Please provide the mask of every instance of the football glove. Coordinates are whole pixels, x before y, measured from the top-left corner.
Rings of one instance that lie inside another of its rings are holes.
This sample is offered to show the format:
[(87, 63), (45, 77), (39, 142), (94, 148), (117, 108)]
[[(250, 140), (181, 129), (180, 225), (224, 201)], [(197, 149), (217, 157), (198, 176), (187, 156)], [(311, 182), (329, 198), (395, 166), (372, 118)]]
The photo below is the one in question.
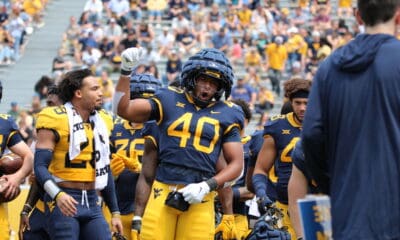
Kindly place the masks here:
[(215, 234), (217, 234), (220, 232), (222, 232), (222, 238), (223, 240), (240, 239), (238, 236), (237, 230), (236, 228), (234, 215), (223, 215), (222, 219), (219, 225), (217, 226), (215, 230)]
[(127, 74), (125, 75), (129, 75), (138, 63), (142, 56), (144, 55), (145, 51), (143, 48), (139, 48), (133, 47), (131, 48), (125, 49), (121, 54), (121, 72)]
[(201, 202), (205, 196), (206, 195), (210, 192), (210, 188), (206, 181), (202, 181), (204, 182), (190, 184), (179, 190), (177, 191), (180, 192), (181, 192), (185, 200), (191, 204), (196, 203), (201, 203)]
[(139, 162), (138, 158), (135, 153), (135, 155), (129, 158), (125, 156), (121, 156), (125, 165), (130, 171), (138, 173), (141, 171), (142, 164)]
[(125, 164), (122, 157), (118, 154), (112, 154), (112, 158), (110, 162), (110, 166), (113, 176), (119, 176), (121, 173), (125, 168)]
[(135, 216), (132, 221), (131, 230), (131, 239), (134, 240), (140, 240), (140, 234), (139, 236), (141, 229), (142, 221), (140, 217)]

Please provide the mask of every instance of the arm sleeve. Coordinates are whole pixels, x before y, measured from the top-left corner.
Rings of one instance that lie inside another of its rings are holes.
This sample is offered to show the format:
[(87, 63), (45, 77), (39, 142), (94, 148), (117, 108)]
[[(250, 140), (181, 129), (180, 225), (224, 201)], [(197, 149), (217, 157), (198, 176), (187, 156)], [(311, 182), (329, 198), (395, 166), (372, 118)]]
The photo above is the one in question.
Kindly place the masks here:
[(53, 156), (53, 152), (51, 150), (47, 149), (37, 149), (35, 150), (34, 161), (34, 169), (37, 181), (39, 185), (39, 186), (43, 187), (43, 184), (48, 180), (53, 180), (52, 176), (49, 172), (48, 170), (48, 166), (49, 166)]
[[(305, 157), (305, 165), (311, 176), (310, 177), (315, 181), (318, 186), (320, 191), (327, 194), (329, 191), (329, 184), (330, 180), (328, 170), (328, 165), (326, 161), (327, 158), (326, 153), (326, 137), (324, 131), (322, 110), (321, 97), (324, 94), (321, 90), (321, 83), (318, 72), (317, 72), (308, 101), (305, 117), (303, 124), (302, 139), (302, 145)], [(321, 69), (317, 70), (320, 72)]]
[(104, 201), (112, 213), (113, 212), (119, 211), (119, 207), (118, 207), (116, 195), (114, 182), (113, 177), (111, 173), (111, 171), (109, 171), (108, 174), (108, 183), (106, 187), (102, 190), (101, 191), (102, 196), (104, 200)]
[(260, 198), (268, 195), (266, 193), (267, 189), (267, 182), (268, 180), (266, 176), (262, 174), (257, 174), (252, 177), (253, 186), (256, 193), (256, 196)]

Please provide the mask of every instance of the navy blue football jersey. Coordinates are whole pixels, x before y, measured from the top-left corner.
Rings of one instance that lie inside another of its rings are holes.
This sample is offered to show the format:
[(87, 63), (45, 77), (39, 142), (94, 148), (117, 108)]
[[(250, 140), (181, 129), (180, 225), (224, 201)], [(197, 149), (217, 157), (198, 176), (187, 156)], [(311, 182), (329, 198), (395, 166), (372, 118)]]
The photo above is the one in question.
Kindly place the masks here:
[[(259, 152), (262, 147), (264, 139), (263, 138), (263, 130), (258, 130), (252, 134), (249, 147), (250, 149), (250, 156), (249, 160), (247, 164), (247, 168), (254, 168), (255, 166), (258, 155)], [(276, 175), (274, 165), (269, 172), (268, 177), (267, 187), (266, 191), (267, 195), (272, 201), (276, 201), (277, 197), (276, 189), (277, 177)]]
[[(248, 162), (250, 158), (250, 144), (251, 136), (247, 136), (242, 138), (243, 147), (244, 153), (244, 165), (243, 174), (240, 179), (237, 180), (232, 187), (232, 189), (237, 189), (245, 186), (246, 175)], [(237, 199), (233, 199), (233, 213), (235, 214), (239, 214), (246, 215), (247, 212), (245, 202), (242, 202)]]
[(156, 121), (152, 120), (145, 123), (143, 128), (141, 132), (142, 137), (146, 139), (150, 139), (157, 148), (158, 148), (159, 130)]
[(18, 127), (15, 122), (15, 121), (11, 116), (4, 114), (0, 114), (0, 156), (3, 154), (5, 149), (14, 145), (22, 141), (22, 139), (18, 131)]
[[(138, 157), (140, 162), (144, 152), (144, 139), (141, 135), (142, 124), (136, 127), (132, 127), (129, 122), (118, 117), (114, 122), (114, 128), (110, 137), (111, 143), (114, 148), (114, 152), (129, 157)], [(128, 214), (134, 212), (134, 203), (137, 180), (138, 180), (139, 174), (131, 171), (126, 168), (118, 177), (115, 181), (115, 185), (118, 204), (121, 214)]]
[(264, 138), (269, 137), (269, 136), (273, 138), (275, 143), (276, 153), (276, 158), (274, 162), (275, 172), (277, 176), (277, 183), (276, 187), (277, 195), (277, 200), (284, 204), (288, 203), (287, 189), (288, 183), (291, 173), (292, 165), (292, 161), (291, 154), (294, 147), (296, 143), (300, 138), (301, 129), (301, 125), (296, 122), (294, 118), (293, 112), (283, 115), (273, 116), (267, 123), (264, 128)]
[(302, 146), (301, 138), (296, 144), (295, 147), (292, 152), (292, 159), (293, 165), (295, 165), (302, 173), (306, 178), (308, 183), (308, 189), (309, 193), (318, 193), (316, 184), (315, 183), (311, 178), (306, 168), (305, 162), (305, 158)]
[(151, 100), (153, 108), (153, 112), (157, 112), (158, 117), (155, 117), (159, 128), (159, 164), (156, 174), (156, 180), (170, 184), (188, 184), (203, 181), (212, 177), (215, 175), (215, 167), (224, 142), (240, 142), (240, 132), (243, 127), (244, 117), (243, 112), (232, 103), (225, 101), (218, 101), (209, 105), (205, 108), (200, 108), (195, 105), (190, 95), (182, 90), (174, 88), (168, 88), (164, 89), (160, 89)]

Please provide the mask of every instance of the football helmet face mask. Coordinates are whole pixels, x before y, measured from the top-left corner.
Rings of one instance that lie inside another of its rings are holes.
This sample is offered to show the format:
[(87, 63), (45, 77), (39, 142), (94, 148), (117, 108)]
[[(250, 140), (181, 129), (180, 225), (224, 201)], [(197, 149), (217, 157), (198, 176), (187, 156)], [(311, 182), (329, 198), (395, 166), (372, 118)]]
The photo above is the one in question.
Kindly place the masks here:
[(215, 80), (219, 87), (217, 91), (213, 97), (216, 101), (220, 100), (225, 91), (225, 98), (227, 99), (230, 95), (231, 90), (234, 78), (232, 67), (229, 61), (224, 54), (224, 53), (216, 49), (208, 48), (202, 50), (189, 58), (184, 65), (180, 76), (181, 80), (181, 85), (185, 87), (186, 91), (191, 92), (196, 104), (202, 107), (206, 106), (212, 101), (204, 101), (197, 98), (193, 96), (193, 92), (195, 89), (197, 79), (202, 76)]
[(148, 98), (152, 96), (161, 86), (161, 82), (151, 74), (132, 74), (130, 78), (130, 99), (141, 98)]

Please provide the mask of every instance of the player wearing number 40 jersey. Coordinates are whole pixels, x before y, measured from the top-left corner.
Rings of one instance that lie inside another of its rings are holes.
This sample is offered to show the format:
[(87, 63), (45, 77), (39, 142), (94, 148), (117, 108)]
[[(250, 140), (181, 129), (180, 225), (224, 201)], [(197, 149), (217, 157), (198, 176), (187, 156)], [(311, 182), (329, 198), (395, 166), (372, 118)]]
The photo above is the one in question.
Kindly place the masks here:
[(270, 170), (274, 165), (277, 180), (276, 188), (277, 196), (276, 206), (281, 209), (284, 214), (283, 223), (288, 229), (293, 239), (295, 239), (295, 234), (288, 215), (288, 197), (287, 188), (292, 168), (292, 164), (291, 153), (300, 136), (302, 124), (306, 108), (308, 95), (311, 84), (310, 81), (295, 78), (285, 82), (285, 96), (289, 98), (294, 111), (284, 115), (273, 116), (267, 123), (264, 128), (264, 142), (258, 156), (252, 179), (255, 192), (258, 199), (259, 209), (262, 211), (273, 203), (267, 196), (267, 177)]
[[(183, 67), (181, 78), (183, 90), (173, 88), (161, 89), (150, 99), (136, 99), (129, 101), (129, 79), (128, 75), (140, 58), (143, 49), (132, 48), (124, 50), (122, 54), (121, 76), (118, 82), (114, 99), (114, 108), (120, 116), (134, 122), (144, 122), (150, 120), (156, 120), (159, 128), (159, 161), (150, 197), (143, 217), (143, 226), (141, 230), (141, 239), (214, 239), (214, 190), (228, 181), (232, 181), (241, 174), (243, 163), (243, 147), (240, 141), (240, 132), (243, 127), (243, 112), (231, 103), (219, 100), (225, 92), (225, 98), (229, 97), (234, 77), (230, 63), (223, 53), (215, 49), (205, 49), (190, 57)], [(228, 165), (216, 174), (216, 163), (222, 151)]]

